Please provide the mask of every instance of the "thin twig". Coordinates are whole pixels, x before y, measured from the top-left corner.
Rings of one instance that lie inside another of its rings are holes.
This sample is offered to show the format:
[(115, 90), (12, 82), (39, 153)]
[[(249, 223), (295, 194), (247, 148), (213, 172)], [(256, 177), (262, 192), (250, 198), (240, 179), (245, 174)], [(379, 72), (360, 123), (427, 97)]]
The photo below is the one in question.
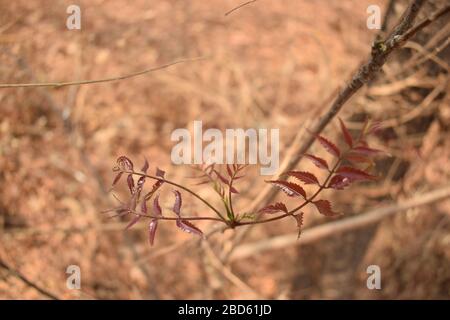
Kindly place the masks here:
[(253, 3), (259, 0), (251, 0), (249, 1), (248, 1), (237, 6), (225, 13), (225, 16), (227, 16), (234, 12), (235, 11), (243, 7)]
[(117, 81), (131, 78), (135, 77), (149, 73), (167, 68), (177, 64), (188, 62), (192, 62), (206, 59), (203, 56), (198, 58), (186, 59), (179, 60), (156, 67), (150, 68), (136, 72), (124, 75), (106, 78), (100, 79), (88, 80), (61, 82), (30, 83), (8, 84), (0, 84), (0, 88), (9, 88), (32, 87), (54, 87), (58, 88), (66, 86), (79, 85), (92, 84), (108, 82)]
[(19, 279), (28, 286), (33, 288), (39, 292), (43, 295), (53, 300), (60, 300), (57, 296), (31, 281), (26, 277), (23, 275), (18, 271), (9, 266), (7, 263), (0, 259), (0, 267), (6, 270), (12, 275)]

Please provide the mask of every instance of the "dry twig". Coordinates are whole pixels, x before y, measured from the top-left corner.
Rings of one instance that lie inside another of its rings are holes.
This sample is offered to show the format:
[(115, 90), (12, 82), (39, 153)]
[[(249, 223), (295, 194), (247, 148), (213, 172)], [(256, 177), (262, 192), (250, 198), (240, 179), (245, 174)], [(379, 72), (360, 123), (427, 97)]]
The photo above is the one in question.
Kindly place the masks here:
[(18, 271), (9, 266), (7, 263), (0, 259), (0, 267), (4, 269), (9, 273), (20, 280), (28, 286), (35, 289), (43, 295), (50, 299), (55, 300), (59, 300), (59, 298), (55, 295), (47, 290), (36, 284), (23, 275)]
[(0, 84), (0, 88), (9, 88), (32, 87), (54, 87), (58, 88), (66, 86), (79, 85), (92, 84), (108, 82), (117, 81), (131, 78), (167, 68), (177, 64), (188, 62), (192, 62), (202, 60), (206, 58), (201, 57), (199, 58), (185, 59), (179, 60), (156, 67), (150, 68), (136, 72), (124, 75), (106, 78), (100, 79), (88, 80), (61, 82), (32, 83), (6, 84)]

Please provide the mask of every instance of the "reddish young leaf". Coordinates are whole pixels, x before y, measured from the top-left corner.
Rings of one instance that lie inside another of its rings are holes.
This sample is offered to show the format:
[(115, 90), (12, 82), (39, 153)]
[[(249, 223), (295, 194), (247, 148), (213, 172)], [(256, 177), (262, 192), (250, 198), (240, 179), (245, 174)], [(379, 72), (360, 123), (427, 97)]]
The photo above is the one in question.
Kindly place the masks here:
[(294, 183), (289, 182), (280, 180), (270, 180), (265, 182), (271, 183), (278, 187), (279, 188), (289, 196), (291, 197), (302, 196), (306, 199), (306, 193), (304, 189), (299, 185)]
[(230, 178), (233, 176), (233, 173), (230, 165), (227, 164), (226, 166), (227, 172)]
[(338, 214), (332, 210), (330, 202), (327, 200), (318, 200), (312, 202), (316, 207), (320, 213), (326, 216), (334, 216)]
[(335, 175), (330, 181), (328, 185), (328, 188), (332, 188), (334, 189), (341, 190), (350, 185), (351, 181), (346, 177), (339, 175)]
[(319, 182), (317, 178), (314, 174), (308, 172), (300, 171), (290, 171), (286, 173), (289, 176), (291, 176), (298, 179), (302, 181), (306, 184), (315, 184), (319, 185)]
[(198, 228), (187, 220), (179, 219), (177, 219), (176, 224), (180, 229), (188, 233), (195, 234), (199, 235), (199, 236), (203, 237), (203, 232)]
[(165, 174), (165, 171), (162, 170), (158, 168), (156, 168), (156, 176), (159, 177), (164, 178)]
[(196, 186), (206, 184), (211, 182), (209, 179), (208, 180), (204, 180), (194, 184)]
[(159, 203), (159, 195), (158, 195), (154, 198), (153, 205), (153, 212), (155, 216), (162, 216), (162, 210)]
[(238, 194), (240, 193), (237, 191), (238, 190), (233, 187), (233, 186), (229, 186), (231, 193)]
[(176, 215), (180, 217), (180, 211), (182, 204), (182, 199), (181, 194), (178, 190), (174, 190), (175, 198), (175, 202), (173, 207), (173, 211)]
[(373, 160), (367, 157), (360, 155), (350, 153), (346, 155), (345, 158), (346, 159), (352, 162), (357, 163), (368, 163), (372, 164), (373, 162)]
[(327, 169), (329, 168), (327, 163), (324, 159), (308, 154), (304, 154), (304, 156), (311, 160), (318, 168), (329, 170)]
[(369, 156), (377, 155), (384, 152), (384, 151), (378, 149), (374, 149), (366, 146), (358, 146), (358, 147), (353, 148), (350, 154), (362, 155)]
[(303, 222), (303, 218), (304, 214), (303, 212), (298, 213), (300, 214), (294, 215), (294, 217), (297, 223), (298, 230), (298, 234), (297, 239), (299, 239), (302, 231)]
[(339, 157), (340, 155), (340, 149), (333, 143), (324, 137), (320, 135), (317, 135), (316, 137), (320, 143), (328, 152), (334, 156)]
[(127, 178), (127, 182), (128, 186), (129, 189), (131, 194), (134, 194), (135, 193), (135, 189), (133, 188), (135, 188), (134, 181), (132, 174), (129, 174)]
[(119, 172), (116, 176), (112, 184), (112, 187), (116, 186), (114, 185), (117, 184), (123, 174), (123, 172)]
[[(152, 218), (149, 224), (149, 239), (150, 245), (153, 245), (156, 232), (158, 224), (158, 219)], [(162, 212), (161, 208), (159, 204), (159, 195), (157, 195), (154, 200), (153, 205), (153, 212), (155, 216), (162, 216)], [(145, 212), (147, 212), (147, 209), (145, 209)]]
[(279, 202), (278, 203), (271, 205), (269, 205), (263, 208), (258, 211), (260, 213), (273, 214), (281, 211), (287, 213), (288, 213), (287, 207), (283, 203)]
[(131, 221), (129, 222), (125, 228), (125, 230), (128, 230), (129, 229), (139, 221), (142, 216), (140, 215), (135, 215)]
[(125, 156), (120, 156), (117, 160), (116, 162), (119, 169), (119, 170), (124, 171), (133, 171), (134, 166), (132, 161), (128, 158)]
[(148, 230), (149, 238), (149, 242), (151, 246), (153, 246), (156, 232), (157, 231), (158, 221), (157, 219), (152, 219), (149, 224), (149, 232)]
[(338, 119), (340, 123), (341, 130), (344, 137), (344, 139), (347, 144), (350, 148), (353, 146), (353, 139), (349, 131), (345, 125), (341, 118), (338, 118)]
[(141, 211), (143, 214), (147, 214), (147, 204), (145, 199), (145, 197), (143, 201), (142, 199), (141, 206)]
[(379, 132), (382, 128), (382, 124), (383, 125), (381, 121), (374, 121), (370, 128), (368, 130), (368, 134), (375, 134)]
[(141, 170), (144, 174), (146, 174), (149, 167), (149, 164), (147, 159), (145, 157), (145, 161), (143, 166)]
[(146, 177), (145, 176), (141, 176), (138, 180), (137, 185), (136, 183), (136, 188), (135, 192), (138, 196), (138, 198), (143, 188), (145, 181)]
[(335, 172), (342, 176), (347, 178), (351, 181), (366, 180), (375, 180), (378, 178), (362, 170), (347, 166), (342, 166)]
[(218, 177), (223, 183), (227, 185), (229, 184), (229, 180), (224, 177), (216, 170), (214, 170), (214, 171)]

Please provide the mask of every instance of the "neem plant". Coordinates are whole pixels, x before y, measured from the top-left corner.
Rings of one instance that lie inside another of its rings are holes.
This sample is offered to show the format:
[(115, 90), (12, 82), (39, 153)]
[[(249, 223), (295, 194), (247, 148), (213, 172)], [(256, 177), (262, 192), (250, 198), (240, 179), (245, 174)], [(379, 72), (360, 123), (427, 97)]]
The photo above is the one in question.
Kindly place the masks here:
[[(127, 175), (127, 183), (130, 194), (130, 198), (125, 202), (120, 201), (120, 206), (110, 210), (116, 213), (113, 217), (129, 215), (133, 217), (125, 228), (130, 228), (143, 218), (149, 219), (149, 243), (153, 245), (159, 221), (164, 220), (171, 220), (176, 222), (176, 226), (183, 231), (204, 237), (203, 232), (192, 223), (196, 220), (211, 220), (225, 224), (225, 228), (235, 228), (240, 226), (267, 223), (286, 218), (294, 218), (300, 235), (303, 222), (303, 208), (308, 205), (314, 205), (320, 214), (330, 217), (338, 215), (332, 208), (330, 201), (317, 198), (322, 191), (328, 189), (343, 190), (355, 181), (377, 180), (377, 177), (369, 173), (374, 164), (372, 157), (383, 152), (369, 147), (367, 141), (367, 136), (376, 132), (380, 127), (379, 123), (366, 122), (358, 138), (354, 139), (341, 119), (339, 119), (342, 135), (346, 145), (345, 150), (341, 150), (332, 142), (320, 135), (316, 135), (316, 140), (335, 158), (331, 166), (325, 159), (309, 154), (304, 154), (314, 165), (323, 170), (325, 174), (322, 181), (312, 173), (307, 171), (291, 171), (284, 173), (281, 177), (290, 178), (297, 182), (282, 180), (271, 180), (265, 181), (280, 189), (288, 196), (300, 200), (297, 206), (289, 210), (283, 202), (271, 204), (255, 212), (241, 213), (235, 211), (233, 205), (233, 197), (239, 193), (235, 186), (239, 180), (245, 177), (244, 172), (246, 165), (234, 164), (225, 166), (224, 172), (219, 171), (214, 164), (201, 166), (197, 168), (201, 173), (201, 181), (196, 185), (209, 184), (218, 195), (223, 203), (223, 208), (219, 209), (215, 207), (191, 188), (166, 179), (164, 170), (156, 169), (155, 175), (147, 174), (149, 164), (146, 159), (140, 172), (134, 170), (133, 162), (128, 158), (124, 156), (119, 157), (113, 171), (117, 173), (112, 185), (114, 187), (123, 175)], [(207, 206), (214, 216), (200, 216), (190, 217), (181, 215), (182, 197), (181, 190), (192, 195)], [(165, 185), (173, 186), (174, 202), (172, 209), (173, 215), (164, 214), (159, 202), (159, 196), (158, 191)], [(309, 196), (299, 183), (318, 186), (316, 191)], [(143, 192), (145, 183), (149, 179), (154, 181), (147, 193)]]

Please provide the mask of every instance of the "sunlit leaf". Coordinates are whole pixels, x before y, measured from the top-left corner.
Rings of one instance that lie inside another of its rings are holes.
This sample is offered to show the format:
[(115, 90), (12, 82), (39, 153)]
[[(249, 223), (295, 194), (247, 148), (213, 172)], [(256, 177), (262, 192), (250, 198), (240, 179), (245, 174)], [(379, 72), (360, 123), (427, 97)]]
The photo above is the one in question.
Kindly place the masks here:
[(279, 188), (289, 196), (292, 197), (298, 196), (302, 196), (306, 199), (306, 193), (304, 189), (299, 185), (294, 183), (280, 180), (271, 180), (265, 182), (271, 183)]
[(182, 200), (181, 193), (177, 190), (173, 190), (173, 192), (175, 195), (175, 200), (173, 208), (173, 212), (178, 216), (180, 216), (180, 211), (182, 204)]
[(149, 224), (149, 228), (148, 232), (149, 236), (149, 242), (151, 246), (153, 246), (156, 232), (157, 231), (158, 221), (157, 219), (152, 219)]
[(289, 176), (291, 176), (298, 179), (302, 181), (306, 184), (319, 184), (319, 182), (316, 176), (313, 174), (309, 172), (299, 171), (290, 171), (286, 173)]
[(203, 232), (198, 228), (187, 220), (179, 219), (177, 219), (176, 224), (180, 229), (188, 233), (195, 234), (199, 235), (199, 236), (203, 237)]
[(341, 190), (350, 185), (351, 181), (350, 179), (344, 176), (340, 175), (335, 175), (330, 181), (328, 185), (329, 188), (338, 189), (336, 190)]

